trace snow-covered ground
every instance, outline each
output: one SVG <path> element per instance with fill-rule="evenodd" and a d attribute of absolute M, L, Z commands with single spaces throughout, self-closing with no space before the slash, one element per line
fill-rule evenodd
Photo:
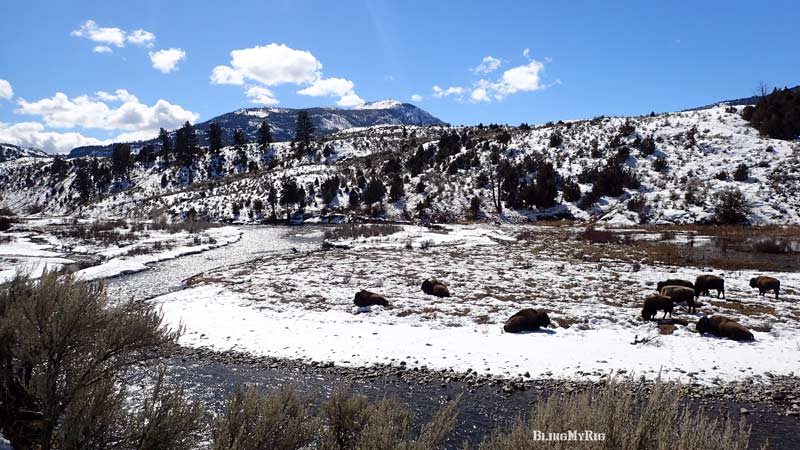
<path fill-rule="evenodd" d="M 169 324 L 186 326 L 183 345 L 359 366 L 381 363 L 464 371 L 469 369 L 511 378 L 528 372 L 533 377 L 596 377 L 613 370 L 623 370 L 654 379 L 657 375 L 706 383 L 751 375 L 800 373 L 800 273 L 770 273 L 782 281 L 781 298 L 761 297 L 747 283 L 756 272 L 744 271 L 728 272 L 705 267 L 676 267 L 597 257 L 591 244 L 577 241 L 562 227 L 538 227 L 462 225 L 435 231 L 409 226 L 397 234 L 351 241 L 352 249 L 303 253 L 210 272 L 187 289 L 153 299 L 162 309 Z M 755 343 L 740 343 L 696 334 L 693 322 L 688 327 L 676 326 L 672 334 L 661 335 L 655 323 L 642 322 L 640 312 L 643 297 L 655 292 L 655 282 L 668 278 L 692 279 L 705 270 L 725 276 L 727 300 L 704 298 L 697 314 L 690 315 L 679 305 L 674 316 L 694 322 L 703 314 L 723 314 L 754 330 Z M 502 324 L 507 318 L 525 306 L 547 309 L 557 328 L 516 335 L 502 332 Z M 392 303 L 390 308 L 373 307 L 371 311 L 359 310 L 352 305 L 353 294 L 362 288 L 381 293 Z M 453 297 L 442 299 L 424 295 L 418 286 L 428 276 L 447 282 Z M 653 336 L 649 343 L 632 343 Z"/>
<path fill-rule="evenodd" d="M 79 260 L 92 259 L 96 264 L 77 271 L 78 276 L 90 280 L 111 277 L 146 270 L 149 264 L 193 253 L 201 252 L 237 241 L 241 235 L 241 231 L 233 226 L 209 228 L 198 233 L 183 231 L 171 233 L 165 230 L 150 230 L 134 231 L 123 227 L 109 231 L 117 233 L 123 240 L 114 244 L 77 238 L 63 231 L 76 226 L 71 220 L 45 219 L 22 220 L 24 224 L 21 231 L 0 232 L 0 283 L 13 278 L 18 271 L 39 277 L 43 270 L 61 270 L 68 266 L 75 267 Z M 91 226 L 91 222 L 84 221 L 81 226 Z"/>

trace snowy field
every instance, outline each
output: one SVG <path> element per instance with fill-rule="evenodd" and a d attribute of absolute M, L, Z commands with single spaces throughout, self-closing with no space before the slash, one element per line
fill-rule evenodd
<path fill-rule="evenodd" d="M 74 235 L 75 226 L 72 221 L 53 218 L 24 220 L 22 226 L 16 226 L 7 232 L 0 232 L 0 283 L 9 280 L 19 272 L 29 273 L 33 277 L 39 277 L 44 269 L 55 270 L 69 269 L 82 278 L 90 280 L 105 278 L 146 270 L 149 264 L 211 249 L 237 241 L 242 234 L 236 227 L 223 227 L 209 228 L 198 233 L 191 233 L 186 231 L 170 232 L 166 230 L 147 230 L 147 225 L 143 225 L 141 230 L 136 230 L 127 224 L 97 232 L 96 236 L 113 236 L 115 240 L 107 242 Z M 79 225 L 89 229 L 97 223 L 88 221 Z"/>
<path fill-rule="evenodd" d="M 800 374 L 800 272 L 725 271 L 714 267 L 676 267 L 644 259 L 632 262 L 605 246 L 576 240 L 570 227 L 460 225 L 436 231 L 410 226 L 392 235 L 344 242 L 349 249 L 292 254 L 213 271 L 195 279 L 188 289 L 156 298 L 169 324 L 185 326 L 184 345 L 354 366 L 389 364 L 466 371 L 509 377 L 527 374 L 535 378 L 596 378 L 615 370 L 653 378 L 657 375 L 705 384 L 759 375 Z M 688 320 L 690 324 L 661 332 L 655 322 L 643 323 L 640 313 L 643 297 L 655 292 L 655 282 L 669 278 L 693 279 L 708 271 L 725 277 L 727 300 L 703 297 L 697 314 L 688 314 L 684 306 L 677 306 L 674 317 Z M 733 318 L 752 330 L 757 340 L 751 344 L 698 335 L 693 324 L 704 314 L 720 314 Z M 525 307 L 546 308 L 557 327 L 529 334 L 509 334 L 502 331 L 504 320 Z M 747 285 L 750 278 L 760 273 L 781 279 L 781 298 L 762 297 Z M 360 310 L 353 306 L 353 295 L 362 288 L 385 295 L 392 307 Z M 453 296 L 443 299 L 424 295 L 418 286 L 426 277 L 435 277 L 447 283 Z"/>

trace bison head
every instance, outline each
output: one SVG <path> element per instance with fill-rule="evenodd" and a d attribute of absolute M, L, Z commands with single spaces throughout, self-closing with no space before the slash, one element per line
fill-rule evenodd
<path fill-rule="evenodd" d="M 757 287 L 757 277 L 753 277 L 755 278 L 751 278 L 749 284 L 751 288 Z"/>
<path fill-rule="evenodd" d="M 699 333 L 706 333 L 711 331 L 711 327 L 709 318 L 706 316 L 702 316 L 697 323 L 696 328 Z"/>

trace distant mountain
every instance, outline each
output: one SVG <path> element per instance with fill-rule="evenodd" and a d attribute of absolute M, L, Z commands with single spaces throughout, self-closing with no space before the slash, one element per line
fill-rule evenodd
<path fill-rule="evenodd" d="M 724 100 L 711 104 L 699 107 L 688 109 L 685 111 L 690 111 L 710 108 L 718 105 L 722 103 L 729 105 L 754 105 L 758 103 L 760 96 L 755 94 L 754 96 L 746 97 L 735 99 Z M 800 84 L 790 89 L 791 91 L 796 92 L 800 92 Z"/>
<path fill-rule="evenodd" d="M 210 123 L 217 122 L 223 130 L 223 141 L 227 145 L 232 143 L 233 133 L 237 128 L 242 129 L 250 140 L 256 140 L 257 130 L 263 120 L 269 121 L 274 141 L 288 141 L 293 139 L 296 118 L 298 113 L 303 110 L 308 112 L 316 128 L 315 136 L 320 137 L 345 129 L 356 127 L 367 127 L 377 125 L 442 125 L 444 122 L 425 111 L 411 104 L 389 99 L 364 104 L 351 109 L 343 109 L 328 107 L 297 109 L 265 107 L 240 109 L 195 125 L 201 146 L 207 143 L 206 134 Z M 113 145 L 105 146 L 87 146 L 75 148 L 70 153 L 68 157 L 93 156 L 109 156 Z M 158 140 L 154 139 L 132 143 L 135 150 L 149 144 L 159 146 Z"/>
<path fill-rule="evenodd" d="M 21 147 L 16 145 L 5 143 L 0 143 L 0 162 L 4 162 L 18 159 L 26 157 L 47 158 L 51 156 L 41 150 L 33 148 Z"/>

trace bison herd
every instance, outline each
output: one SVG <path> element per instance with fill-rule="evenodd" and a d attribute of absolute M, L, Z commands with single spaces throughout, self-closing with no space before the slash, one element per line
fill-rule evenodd
<path fill-rule="evenodd" d="M 703 295 L 711 295 L 710 291 L 716 291 L 717 297 L 725 298 L 724 279 L 718 276 L 706 274 L 698 276 L 694 283 L 687 280 L 671 279 L 657 283 L 658 294 L 651 295 L 645 298 L 641 314 L 644 320 L 648 321 L 653 320 L 659 311 L 663 312 L 662 318 L 671 317 L 675 303 L 685 303 L 689 313 L 696 312 L 696 299 Z M 741 341 L 751 341 L 755 338 L 747 329 L 737 322 L 722 316 L 715 315 L 710 317 L 704 316 L 697 322 L 697 331 L 701 333 L 709 333 L 716 336 Z M 773 291 L 777 300 L 779 295 L 780 283 L 777 279 L 766 276 L 758 276 L 750 280 L 750 286 L 759 289 L 759 293 L 764 296 L 767 291 Z"/>
<path fill-rule="evenodd" d="M 698 305 L 696 299 L 703 295 L 711 295 L 710 291 L 716 291 L 717 298 L 725 298 L 724 279 L 718 276 L 706 274 L 697 277 L 694 282 L 678 279 L 670 279 L 656 283 L 658 293 L 645 297 L 641 314 L 643 319 L 647 321 L 653 320 L 659 312 L 663 312 L 662 318 L 671 317 L 676 303 L 684 303 L 689 313 L 695 312 Z M 754 341 L 752 333 L 739 323 L 723 316 L 715 315 L 710 317 L 704 316 L 697 321 L 696 330 L 702 334 L 707 333 L 717 336 L 739 341 Z M 511 316 L 503 326 L 504 332 L 515 333 L 533 331 L 553 325 L 546 311 L 526 308 Z M 355 294 L 354 303 L 358 307 L 381 306 L 388 307 L 389 303 L 383 296 L 366 290 L 362 290 Z M 772 290 L 777 300 L 781 285 L 777 279 L 766 276 L 758 276 L 750 280 L 750 286 L 758 289 L 761 296 Z M 435 279 L 425 279 L 420 287 L 424 294 L 440 297 L 450 297 L 450 291 L 444 283 Z"/>

